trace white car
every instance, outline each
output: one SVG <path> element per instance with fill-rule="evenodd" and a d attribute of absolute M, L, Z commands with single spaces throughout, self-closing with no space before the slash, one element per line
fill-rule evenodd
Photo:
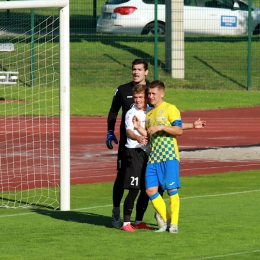
<path fill-rule="evenodd" d="M 248 4 L 242 0 L 184 0 L 184 30 L 185 34 L 196 35 L 247 35 L 248 27 Z M 129 34 L 154 34 L 154 0 L 108 0 L 102 7 L 100 16 L 97 22 L 96 30 L 98 33 Z M 165 0 L 158 0 L 158 34 L 164 34 L 165 30 Z M 260 8 L 252 6 L 251 12 L 252 18 L 252 31 L 253 35 L 260 34 Z"/>

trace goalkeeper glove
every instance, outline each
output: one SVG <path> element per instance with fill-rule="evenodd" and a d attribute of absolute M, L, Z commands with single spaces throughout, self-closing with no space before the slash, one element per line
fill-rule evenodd
<path fill-rule="evenodd" d="M 108 149 L 113 149 L 112 141 L 116 142 L 114 143 L 117 144 L 118 144 L 118 141 L 115 135 L 114 136 L 114 132 L 113 130 L 109 130 L 107 136 L 106 140 L 106 144 Z"/>

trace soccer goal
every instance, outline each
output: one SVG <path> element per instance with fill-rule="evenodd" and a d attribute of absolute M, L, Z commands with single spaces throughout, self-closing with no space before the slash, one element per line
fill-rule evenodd
<path fill-rule="evenodd" d="M 0 8 L 0 200 L 0 207 L 10 208 L 33 207 L 41 207 L 53 209 L 59 209 L 63 211 L 70 210 L 70 86 L 69 7 L 69 0 L 31 0 L 29 1 L 0 1 Z"/>

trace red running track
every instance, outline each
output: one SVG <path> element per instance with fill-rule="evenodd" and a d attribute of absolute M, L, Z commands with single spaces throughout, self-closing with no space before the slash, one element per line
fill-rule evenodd
<path fill-rule="evenodd" d="M 2 183 L 8 183 L 10 189 L 25 189 L 43 186 L 54 186 L 59 184 L 59 132 L 59 122 L 58 118 L 39 118 L 8 117 L 4 118 L 0 118 L 0 141 L 1 157 L 0 188 Z M 193 122 L 199 118 L 207 121 L 207 127 L 199 130 L 193 129 L 185 131 L 183 135 L 178 138 L 178 143 L 181 150 L 192 150 L 219 147 L 231 147 L 256 145 L 259 146 L 260 140 L 260 107 L 252 108 L 228 109 L 204 111 L 192 111 L 182 112 L 182 118 L 184 122 Z M 107 130 L 106 117 L 71 117 L 71 184 L 75 184 L 101 182 L 114 181 L 116 174 L 117 144 L 113 150 L 107 150 L 105 143 Z M 188 176 L 198 174 L 205 174 L 247 170 L 260 170 L 260 160 L 244 160 L 228 161 L 205 160 L 185 159 L 181 159 L 181 176 Z M 119 137 L 119 129 L 120 117 L 116 126 L 115 134 Z M 55 139 L 55 143 L 48 141 Z M 39 125 L 35 129 L 34 125 Z"/>
<path fill-rule="evenodd" d="M 192 150 L 219 147 L 260 146 L 260 107 L 254 107 L 248 108 L 227 109 L 203 111 L 186 111 L 181 113 L 183 122 L 193 122 L 198 118 L 207 121 L 207 127 L 199 130 L 197 129 L 186 130 L 182 136 L 177 138 L 180 150 Z M 102 117 L 71 117 L 71 184 L 89 183 L 100 182 L 114 181 L 116 174 L 116 164 L 117 144 L 112 151 L 106 148 L 105 142 L 107 131 L 106 118 Z M 184 159 L 181 160 L 181 176 L 189 176 L 197 174 L 203 174 L 220 173 L 232 171 L 255 170 L 260 170 L 260 160 L 244 160 L 231 161 L 227 161 Z M 119 127 L 120 119 L 118 119 L 115 133 L 119 138 Z"/>

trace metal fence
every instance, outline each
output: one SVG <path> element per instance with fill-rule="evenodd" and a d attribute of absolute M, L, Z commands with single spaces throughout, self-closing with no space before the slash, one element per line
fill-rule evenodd
<path fill-rule="evenodd" d="M 259 76 L 260 66 L 260 34 L 260 10 L 253 7 L 249 8 L 246 2 L 230 0 L 184 0 L 183 16 L 184 40 L 184 56 L 179 58 L 184 60 L 184 78 L 173 78 L 166 61 L 167 55 L 164 31 L 167 29 L 176 30 L 166 26 L 164 0 L 108 0 L 115 3 L 124 2 L 133 9 L 120 8 L 110 13 L 109 8 L 103 8 L 103 14 L 101 10 L 105 0 L 70 0 L 71 59 L 71 87 L 75 86 L 88 87 L 96 86 L 115 87 L 131 79 L 131 62 L 136 58 L 143 58 L 149 62 L 149 81 L 158 78 L 164 81 L 168 87 L 175 87 L 199 89 L 213 89 L 260 90 Z M 1 27 L 4 21 L 15 19 L 20 15 L 7 10 L 1 16 Z M 154 21 L 154 3 L 158 4 L 157 15 L 158 23 Z M 248 5 L 260 7 L 260 0 L 255 0 Z M 20 22 L 24 26 L 29 26 L 28 20 L 24 22 Z M 249 34 L 247 30 L 253 30 Z M 97 19 L 102 16 L 102 20 Z"/>

